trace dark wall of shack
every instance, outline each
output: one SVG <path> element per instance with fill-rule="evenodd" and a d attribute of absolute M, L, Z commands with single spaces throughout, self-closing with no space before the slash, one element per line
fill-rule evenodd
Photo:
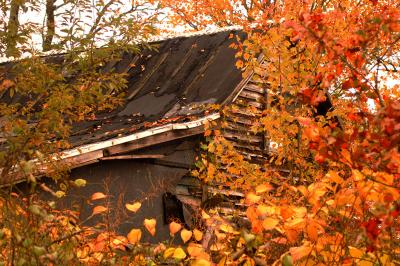
<path fill-rule="evenodd" d="M 176 186 L 183 177 L 188 175 L 190 168 L 194 167 L 195 158 L 199 153 L 199 145 L 203 139 L 200 135 L 173 141 L 136 151 L 135 154 L 149 154 L 166 155 L 161 159 L 110 160 L 72 169 L 69 179 L 84 178 L 87 182 L 86 186 L 81 188 L 71 187 L 64 198 L 59 200 L 44 191 L 41 196 L 48 200 L 55 200 L 59 209 L 72 209 L 80 211 L 80 220 L 84 221 L 91 215 L 94 206 L 106 204 L 105 199 L 96 201 L 89 201 L 92 194 L 96 192 L 102 192 L 109 195 L 111 215 L 108 221 L 112 229 L 125 236 L 132 228 L 142 228 L 142 241 L 157 242 L 169 239 L 169 232 L 168 225 L 164 221 L 163 195 L 167 192 L 174 192 Z M 157 218 L 157 232 L 155 237 L 151 237 L 144 227 L 143 222 L 145 218 Z M 132 203 L 137 201 L 142 202 L 142 207 L 136 214 L 126 210 L 125 203 Z M 100 222 L 107 222 L 102 215 L 97 215 L 85 222 L 86 225 L 94 225 Z M 47 185 L 54 190 L 59 190 L 60 183 L 56 184 L 50 180 L 46 180 Z M 183 214 L 176 213 L 177 217 Z"/>

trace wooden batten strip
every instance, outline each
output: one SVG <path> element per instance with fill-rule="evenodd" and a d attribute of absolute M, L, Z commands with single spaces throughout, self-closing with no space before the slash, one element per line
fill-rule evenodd
<path fill-rule="evenodd" d="M 263 140 L 262 136 L 253 135 L 241 134 L 238 132 L 230 132 L 224 131 L 222 134 L 224 137 L 228 139 L 239 140 L 252 143 L 259 143 L 263 141 Z"/>
<path fill-rule="evenodd" d="M 241 115 L 248 117 L 256 117 L 260 115 L 261 114 L 261 110 L 257 110 L 255 111 L 246 109 L 245 107 L 241 108 L 238 108 L 230 109 L 229 112 L 230 113 L 234 115 L 242 116 Z"/>
<path fill-rule="evenodd" d="M 222 129 L 226 129 L 235 131 L 248 132 L 250 131 L 248 126 L 245 126 L 238 123 L 228 122 L 226 122 L 222 127 Z"/>
<path fill-rule="evenodd" d="M 232 143 L 234 147 L 241 149 L 247 149 L 254 152 L 256 151 L 261 153 L 263 150 L 258 146 L 260 145 L 248 145 L 237 142 L 233 142 L 235 143 Z"/>
<path fill-rule="evenodd" d="M 238 191 L 225 189 L 220 189 L 212 186 L 208 186 L 207 189 L 209 193 L 218 194 L 222 194 L 228 196 L 232 196 L 243 197 L 246 196 L 242 193 Z"/>
<path fill-rule="evenodd" d="M 151 77 L 158 69 L 169 55 L 169 52 L 164 52 L 160 57 L 155 66 L 152 67 L 150 72 L 146 74 L 146 76 L 140 82 L 135 90 L 129 95 L 128 95 L 127 99 L 130 100 L 134 98 L 147 83 L 150 79 Z"/>
<path fill-rule="evenodd" d="M 258 93 L 262 95 L 264 95 L 265 91 L 265 89 L 255 84 L 249 84 L 251 83 L 247 84 L 244 88 L 244 90 L 250 91 Z"/>
<path fill-rule="evenodd" d="M 253 100 L 249 100 L 248 98 L 243 98 L 239 96 L 235 102 L 235 104 L 239 106 L 243 106 L 245 109 L 248 106 L 252 106 L 257 108 L 259 110 L 264 110 L 264 104 L 257 102 Z"/>
<path fill-rule="evenodd" d="M 263 100 L 264 96 L 260 94 L 252 92 L 246 91 L 242 91 L 239 96 L 243 98 L 245 98 L 257 101 L 257 102 L 261 102 Z"/>
<path fill-rule="evenodd" d="M 243 117 L 229 117 L 229 116 L 225 118 L 231 123 L 237 123 L 242 124 L 246 126 L 253 126 L 255 122 L 254 120 Z"/>
<path fill-rule="evenodd" d="M 100 158 L 101 161 L 114 160 L 121 160 L 138 159 L 159 159 L 165 157 L 165 155 L 155 154 L 144 154 L 142 155 L 128 155 L 112 156 L 104 157 Z"/>

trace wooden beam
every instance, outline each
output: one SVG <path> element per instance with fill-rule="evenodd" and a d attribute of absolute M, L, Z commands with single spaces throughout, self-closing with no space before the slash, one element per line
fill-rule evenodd
<path fill-rule="evenodd" d="M 188 170 L 194 166 L 195 165 L 193 165 L 186 163 L 163 160 L 157 159 L 152 163 L 159 165 L 166 166 L 174 168 L 188 169 Z"/>
<path fill-rule="evenodd" d="M 198 126 L 200 127 L 191 128 L 184 130 L 174 130 L 154 135 L 144 138 L 125 143 L 110 147 L 105 149 L 104 152 L 105 156 L 115 155 L 128 152 L 134 150 L 136 150 L 154 145 L 170 141 L 200 134 L 204 133 L 204 126 Z"/>
<path fill-rule="evenodd" d="M 120 160 L 139 159 L 159 159 L 165 157 L 165 155 L 157 154 L 143 154 L 141 155 L 126 155 L 114 156 L 104 157 L 100 158 L 100 161 L 115 160 Z"/>

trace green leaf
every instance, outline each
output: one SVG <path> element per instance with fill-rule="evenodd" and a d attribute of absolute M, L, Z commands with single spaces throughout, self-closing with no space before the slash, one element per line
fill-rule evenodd
<path fill-rule="evenodd" d="M 36 256 L 40 256 L 46 253 L 46 249 L 43 247 L 37 246 L 33 246 L 33 252 Z"/>
<path fill-rule="evenodd" d="M 282 266 L 293 266 L 293 260 L 291 256 L 289 255 L 285 255 L 282 260 Z"/>

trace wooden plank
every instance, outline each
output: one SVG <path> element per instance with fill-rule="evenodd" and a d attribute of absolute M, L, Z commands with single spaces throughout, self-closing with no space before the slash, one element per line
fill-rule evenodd
<path fill-rule="evenodd" d="M 258 93 L 262 95 L 264 95 L 265 91 L 266 90 L 262 87 L 254 84 L 247 84 L 244 88 L 244 90 L 246 90 Z"/>
<path fill-rule="evenodd" d="M 73 168 L 79 167 L 85 165 L 87 165 L 88 162 L 92 162 L 98 160 L 102 157 L 103 157 L 103 153 L 102 150 L 97 150 L 91 152 L 85 153 L 72 157 L 68 158 L 63 160 L 62 163 L 64 163 L 70 167 Z M 43 172 L 42 174 L 46 173 L 44 169 Z"/>
<path fill-rule="evenodd" d="M 193 207 L 200 207 L 201 203 L 201 200 L 197 198 L 189 196 L 180 195 L 176 195 L 177 198 L 183 203 L 189 205 Z"/>
<path fill-rule="evenodd" d="M 262 159 L 266 157 L 261 154 L 256 154 L 255 151 L 250 151 L 246 149 L 247 150 L 239 148 L 238 147 L 238 152 L 239 152 L 244 155 L 247 156 L 256 158 L 260 158 Z"/>
<path fill-rule="evenodd" d="M 260 110 L 264 110 L 264 104 L 247 98 L 243 98 L 239 96 L 235 102 L 236 105 L 240 105 L 245 107 L 249 106 L 253 106 Z"/>
<path fill-rule="evenodd" d="M 152 163 L 159 165 L 171 167 L 176 168 L 188 169 L 188 170 L 193 167 L 193 165 L 185 163 L 179 162 L 170 161 L 158 159 L 157 159 Z"/>
<path fill-rule="evenodd" d="M 98 159 L 102 161 L 111 160 L 121 160 L 138 159 L 159 159 L 165 157 L 165 155 L 155 154 L 145 154 L 141 155 L 129 155 L 111 156 L 105 157 Z"/>
<path fill-rule="evenodd" d="M 245 106 L 244 108 L 237 108 L 229 110 L 228 112 L 232 114 L 241 115 L 249 117 L 255 117 L 260 115 L 261 113 L 260 109 L 254 112 L 255 111 L 246 110 Z"/>
<path fill-rule="evenodd" d="M 242 144 L 238 142 L 233 142 L 235 143 L 232 143 L 234 147 L 238 148 L 247 149 L 248 149 L 254 152 L 255 151 L 262 153 L 264 151 L 258 146 L 260 145 L 248 145 Z"/>
<path fill-rule="evenodd" d="M 170 141 L 200 134 L 204 133 L 204 126 L 197 127 L 183 130 L 177 130 L 169 131 L 144 138 L 121 144 L 107 148 L 104 152 L 107 156 L 120 154 L 135 150 L 166 142 Z"/>
<path fill-rule="evenodd" d="M 232 132 L 234 131 L 227 132 L 229 131 L 225 131 L 221 134 L 226 138 L 231 139 L 235 139 L 247 142 L 255 143 L 259 143 L 263 141 L 263 137 L 262 136 L 252 135 L 242 134 L 238 132 Z"/>
<path fill-rule="evenodd" d="M 243 89 L 245 85 L 247 85 L 254 75 L 254 71 L 252 71 L 247 74 L 247 75 L 236 87 L 232 93 L 222 102 L 223 107 L 224 106 L 230 103 L 235 102 L 238 97 Z M 261 53 L 257 59 L 257 60 L 260 64 L 264 59 L 264 55 Z"/>
<path fill-rule="evenodd" d="M 254 100 L 258 102 L 261 102 L 263 100 L 264 96 L 260 94 L 252 92 L 246 91 L 242 91 L 239 96 L 240 97 L 249 99 Z"/>
<path fill-rule="evenodd" d="M 207 186 L 209 187 L 207 188 L 209 193 L 215 193 L 222 194 L 228 196 L 232 196 L 243 197 L 246 196 L 242 193 L 238 191 L 231 190 L 225 189 L 219 189 L 211 186 Z"/>
<path fill-rule="evenodd" d="M 232 123 L 236 123 L 243 124 L 247 126 L 251 126 L 254 125 L 255 121 L 254 120 L 243 117 L 228 117 L 230 116 L 226 117 L 227 121 L 230 121 Z"/>
<path fill-rule="evenodd" d="M 247 132 L 249 131 L 249 127 L 241 124 L 229 121 L 230 122 L 226 122 L 222 125 L 222 129 L 227 129 L 237 131 Z"/>

